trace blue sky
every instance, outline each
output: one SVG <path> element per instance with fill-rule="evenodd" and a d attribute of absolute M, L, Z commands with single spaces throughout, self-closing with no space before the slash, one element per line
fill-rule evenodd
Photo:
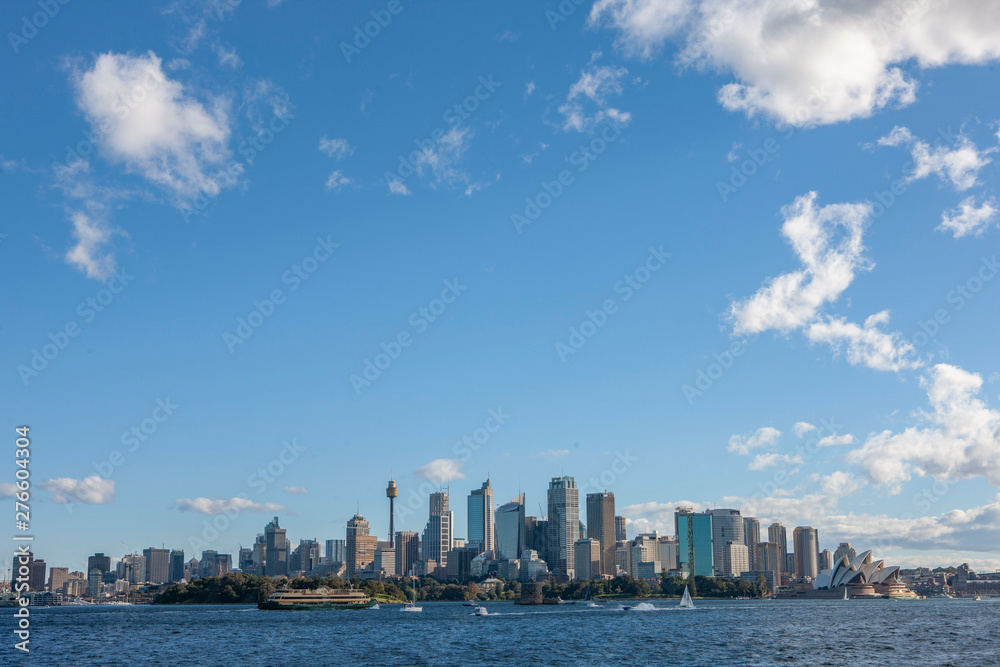
<path fill-rule="evenodd" d="M 674 505 L 740 507 L 750 516 L 819 528 L 821 549 L 847 539 L 897 564 L 1000 566 L 1000 369 L 995 342 L 1000 283 L 995 277 L 998 17 L 959 2 L 946 16 L 925 5 L 897 17 L 888 1 L 840 13 L 824 7 L 785 14 L 772 3 L 752 3 L 738 16 L 728 5 L 640 0 L 558 3 L 244 2 L 62 5 L 34 32 L 38 3 L 5 3 L 2 140 L 3 402 L 7 426 L 31 425 L 35 550 L 51 564 L 80 568 L 95 550 L 115 555 L 150 546 L 235 552 L 277 514 L 293 540 L 339 538 L 358 505 L 379 536 L 389 532 L 384 488 L 391 471 L 401 491 L 396 529 L 423 529 L 426 488 L 449 483 L 462 537 L 467 493 L 490 475 L 498 504 L 524 490 L 535 513 L 552 476 L 569 473 L 590 490 L 611 490 L 632 531 L 671 532 Z"/>

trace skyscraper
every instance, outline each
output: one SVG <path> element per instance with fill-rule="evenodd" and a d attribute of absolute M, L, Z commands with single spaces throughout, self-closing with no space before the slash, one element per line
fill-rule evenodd
<path fill-rule="evenodd" d="M 771 571 L 774 575 L 774 581 L 776 586 L 780 585 L 782 571 L 784 560 L 780 546 L 774 542 L 759 542 L 755 550 L 756 552 L 757 571 Z"/>
<path fill-rule="evenodd" d="M 206 578 L 219 576 L 216 569 L 218 552 L 215 550 L 203 550 L 201 556 L 199 564 L 199 572 L 201 577 Z"/>
<path fill-rule="evenodd" d="M 853 546 L 848 542 L 840 543 L 833 555 L 833 559 L 835 563 L 841 561 L 843 556 L 847 556 L 849 562 L 853 562 L 857 557 L 857 553 Z"/>
<path fill-rule="evenodd" d="M 829 549 L 824 549 L 819 555 L 818 571 L 820 571 L 833 568 L 833 556 Z"/>
<path fill-rule="evenodd" d="M 169 582 L 169 556 L 170 552 L 168 549 L 151 547 L 143 550 L 143 556 L 145 560 L 145 581 L 154 584 L 159 584 Z"/>
<path fill-rule="evenodd" d="M 615 538 L 616 542 L 627 540 L 626 533 L 627 518 L 623 516 L 614 516 L 615 528 Z"/>
<path fill-rule="evenodd" d="M 615 498 L 612 492 L 586 494 L 587 538 L 599 540 L 601 551 L 601 568 L 599 574 L 615 575 L 616 571 L 615 558 L 616 533 Z"/>
<path fill-rule="evenodd" d="M 409 576 L 414 563 L 420 559 L 419 544 L 419 537 L 417 533 L 413 531 L 398 531 L 395 536 L 395 557 L 396 561 L 395 570 L 397 575 L 404 576 Z"/>
<path fill-rule="evenodd" d="M 596 539 L 590 538 L 576 540 L 574 546 L 574 570 L 576 578 L 583 581 L 588 581 L 599 577 L 603 566 L 601 561 L 602 557 L 603 545 Z"/>
<path fill-rule="evenodd" d="M 795 527 L 793 534 L 795 573 L 796 578 L 802 578 L 807 577 L 815 579 L 818 573 L 818 532 L 814 528 L 806 526 Z"/>
<path fill-rule="evenodd" d="M 69 572 L 68 568 L 62 567 L 52 567 L 50 569 L 48 590 L 53 593 L 58 592 L 69 578 Z"/>
<path fill-rule="evenodd" d="M 29 586 L 29 590 L 41 592 L 45 590 L 47 565 L 43 559 L 34 559 L 33 557 L 29 564 L 29 577 L 28 582 Z"/>
<path fill-rule="evenodd" d="M 713 509 L 708 511 L 712 517 L 713 557 L 716 575 L 724 577 L 733 575 L 726 572 L 724 554 L 729 543 L 743 546 L 745 541 L 743 517 L 738 509 Z"/>
<path fill-rule="evenodd" d="M 659 538 L 660 544 L 660 555 L 662 568 L 665 570 L 675 570 L 679 568 L 678 557 L 678 541 L 676 536 L 663 536 Z"/>
<path fill-rule="evenodd" d="M 88 575 L 91 570 L 98 569 L 102 575 L 110 571 L 111 569 L 111 559 L 103 553 L 97 553 L 93 556 L 88 557 L 88 567 L 87 569 Z"/>
<path fill-rule="evenodd" d="M 786 575 L 790 573 L 787 567 L 787 536 L 785 527 L 781 523 L 775 522 L 768 527 L 768 541 L 777 545 L 779 552 L 779 556 L 780 574 Z"/>
<path fill-rule="evenodd" d="M 579 494 L 574 477 L 563 476 L 551 479 L 547 494 L 548 500 L 548 556 L 546 560 L 550 571 L 573 578 L 575 565 L 574 552 L 574 545 L 579 535 Z"/>
<path fill-rule="evenodd" d="M 454 515 L 449 509 L 448 493 L 444 492 L 430 493 L 429 502 L 429 518 L 420 542 L 421 554 L 421 561 L 434 560 L 440 568 L 447 567 L 448 552 L 453 548 L 454 529 Z"/>
<path fill-rule="evenodd" d="M 496 552 L 493 501 L 493 491 L 488 478 L 479 489 L 473 489 L 468 498 L 468 513 L 467 517 L 468 527 L 467 537 L 469 545 L 479 544 L 483 551 L 491 551 L 496 557 Z"/>
<path fill-rule="evenodd" d="M 389 541 L 391 542 L 394 537 L 394 501 L 398 494 L 398 490 L 393 479 L 390 479 L 386 490 L 386 495 L 389 500 L 390 507 L 389 524 Z"/>
<path fill-rule="evenodd" d="M 676 507 L 675 512 L 675 533 L 678 539 L 678 546 L 679 566 L 685 577 L 696 576 L 715 576 L 715 567 L 713 545 L 713 523 L 714 517 L 708 512 L 695 513 L 691 507 Z"/>
<path fill-rule="evenodd" d="M 326 557 L 332 562 L 346 562 L 346 540 L 332 539 L 330 540 L 326 540 Z"/>
<path fill-rule="evenodd" d="M 744 543 L 747 547 L 748 551 L 749 571 L 758 571 L 756 556 L 757 558 L 757 552 L 756 546 L 760 541 L 760 524 L 759 519 L 752 517 L 743 517 L 744 529 Z"/>
<path fill-rule="evenodd" d="M 285 529 L 280 528 L 278 517 L 274 517 L 273 521 L 268 523 L 265 527 L 265 575 L 271 577 L 287 575 L 288 555 L 289 548 Z"/>
<path fill-rule="evenodd" d="M 496 510 L 495 515 L 495 526 L 497 549 L 497 560 L 519 559 L 522 551 L 527 548 L 525 507 L 524 502 L 525 495 L 522 493 Z"/>
<path fill-rule="evenodd" d="M 178 582 L 184 579 L 184 550 L 171 550 L 169 557 L 169 581 L 172 583 Z"/>

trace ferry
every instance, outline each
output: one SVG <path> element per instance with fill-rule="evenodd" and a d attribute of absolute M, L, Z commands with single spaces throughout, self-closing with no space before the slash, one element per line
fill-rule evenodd
<path fill-rule="evenodd" d="M 322 587 L 317 589 L 281 589 L 274 592 L 265 600 L 258 603 L 258 609 L 267 610 L 355 609 L 366 609 L 374 607 L 378 601 L 366 595 L 363 591 L 352 589 L 330 589 Z"/>

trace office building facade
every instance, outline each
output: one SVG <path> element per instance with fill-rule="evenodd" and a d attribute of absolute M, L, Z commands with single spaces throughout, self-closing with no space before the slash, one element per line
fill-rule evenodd
<path fill-rule="evenodd" d="M 573 550 L 576 541 L 579 537 L 579 494 L 574 477 L 563 476 L 551 479 L 547 494 L 548 502 L 548 556 L 546 560 L 549 570 L 572 579 L 575 562 Z"/>
<path fill-rule="evenodd" d="M 586 498 L 587 526 L 587 537 L 599 541 L 601 550 L 601 570 L 599 574 L 614 575 L 616 571 L 615 556 L 616 538 L 615 498 L 613 493 L 605 492 L 587 494 Z"/>

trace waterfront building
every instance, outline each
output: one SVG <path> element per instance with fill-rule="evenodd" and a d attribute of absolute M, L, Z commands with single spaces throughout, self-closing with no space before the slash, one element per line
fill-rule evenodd
<path fill-rule="evenodd" d="M 495 539 L 493 491 L 488 478 L 479 489 L 475 489 L 468 495 L 467 514 L 467 539 L 469 544 L 480 544 L 483 551 L 493 552 L 496 548 Z"/>
<path fill-rule="evenodd" d="M 627 540 L 626 531 L 627 519 L 623 516 L 615 516 L 615 537 L 616 543 Z"/>
<path fill-rule="evenodd" d="M 613 493 L 605 492 L 601 493 L 591 493 L 586 495 L 587 529 L 587 537 L 599 541 L 601 554 L 600 574 L 613 576 L 616 572 L 615 553 L 616 544 L 615 509 L 615 497 Z M 583 578 L 578 574 L 578 578 Z M 595 577 L 586 577 L 590 579 Z"/>
<path fill-rule="evenodd" d="M 760 536 L 760 524 L 759 519 L 752 517 L 743 517 L 744 531 L 744 543 L 748 550 L 749 570 L 756 571 L 760 569 L 756 560 L 756 545 L 761 541 Z"/>
<path fill-rule="evenodd" d="M 579 492 L 574 478 L 569 476 L 552 478 L 547 492 L 548 506 L 548 557 L 545 559 L 549 568 L 553 573 L 563 575 L 572 579 L 575 564 L 573 551 L 575 542 L 579 537 Z"/>
<path fill-rule="evenodd" d="M 814 528 L 806 526 L 799 526 L 794 529 L 793 533 L 795 577 L 799 579 L 815 579 L 819 573 L 818 562 L 818 533 Z"/>
<path fill-rule="evenodd" d="M 274 517 L 265 527 L 265 576 L 274 577 L 288 575 L 288 555 L 289 548 L 285 529 L 280 528 L 278 517 Z"/>
<path fill-rule="evenodd" d="M 155 548 L 151 547 L 143 550 L 143 556 L 145 560 L 145 566 L 144 581 L 154 584 L 161 584 L 169 581 L 169 558 L 170 550 L 163 548 Z"/>
<path fill-rule="evenodd" d="M 693 576 L 715 576 L 715 568 L 713 546 L 713 516 L 708 512 L 695 513 L 692 507 L 677 507 L 675 511 L 675 533 L 678 539 L 679 567 L 685 577 Z"/>
<path fill-rule="evenodd" d="M 603 567 L 602 561 L 604 550 L 600 541 L 592 538 L 578 539 L 574 545 L 574 569 L 576 578 L 580 580 L 588 580 L 599 578 L 602 573 Z"/>
<path fill-rule="evenodd" d="M 357 514 L 347 522 L 346 549 L 346 569 L 348 578 L 352 578 L 365 569 L 374 562 L 375 553 L 377 546 L 377 537 L 370 535 L 369 523 L 361 514 Z"/>
<path fill-rule="evenodd" d="M 527 545 L 525 507 L 524 501 L 525 495 L 522 493 L 496 510 L 495 514 L 496 548 L 496 557 L 503 560 L 510 559 L 518 559 L 521 553 Z"/>
<path fill-rule="evenodd" d="M 713 556 L 715 575 L 721 577 L 728 577 L 738 573 L 727 574 L 724 551 L 729 543 L 740 545 L 745 545 L 744 522 L 739 510 L 733 509 L 713 509 L 708 511 L 712 518 L 712 532 Z"/>
<path fill-rule="evenodd" d="M 171 550 L 169 557 L 169 582 L 174 583 L 179 582 L 184 579 L 184 550 Z"/>
<path fill-rule="evenodd" d="M 396 562 L 395 569 L 396 574 L 402 576 L 409 576 L 414 563 L 420 559 L 419 540 L 419 535 L 413 531 L 397 531 L 395 537 L 395 546 L 394 544 Z"/>
<path fill-rule="evenodd" d="M 61 592 L 60 589 L 62 589 L 65 583 L 69 578 L 69 572 L 68 568 L 62 567 L 51 567 L 49 571 L 49 579 L 48 590 L 53 593 Z"/>
<path fill-rule="evenodd" d="M 111 558 L 100 551 L 93 556 L 88 557 L 88 564 L 87 569 L 88 577 L 91 570 L 98 569 L 102 575 L 111 571 Z"/>
<path fill-rule="evenodd" d="M 780 573 L 785 576 L 790 573 L 787 563 L 787 557 L 788 553 L 787 546 L 787 536 L 785 527 L 781 523 L 775 522 L 768 527 L 768 542 L 776 544 L 779 550 L 780 558 L 779 563 L 781 568 Z M 760 569 L 767 569 L 762 567 Z"/>
<path fill-rule="evenodd" d="M 737 577 L 744 572 L 750 570 L 749 563 L 748 550 L 745 544 L 741 543 L 735 543 L 730 541 L 726 543 L 722 550 L 722 561 L 720 566 L 716 568 L 718 576 L 730 578 Z"/>

